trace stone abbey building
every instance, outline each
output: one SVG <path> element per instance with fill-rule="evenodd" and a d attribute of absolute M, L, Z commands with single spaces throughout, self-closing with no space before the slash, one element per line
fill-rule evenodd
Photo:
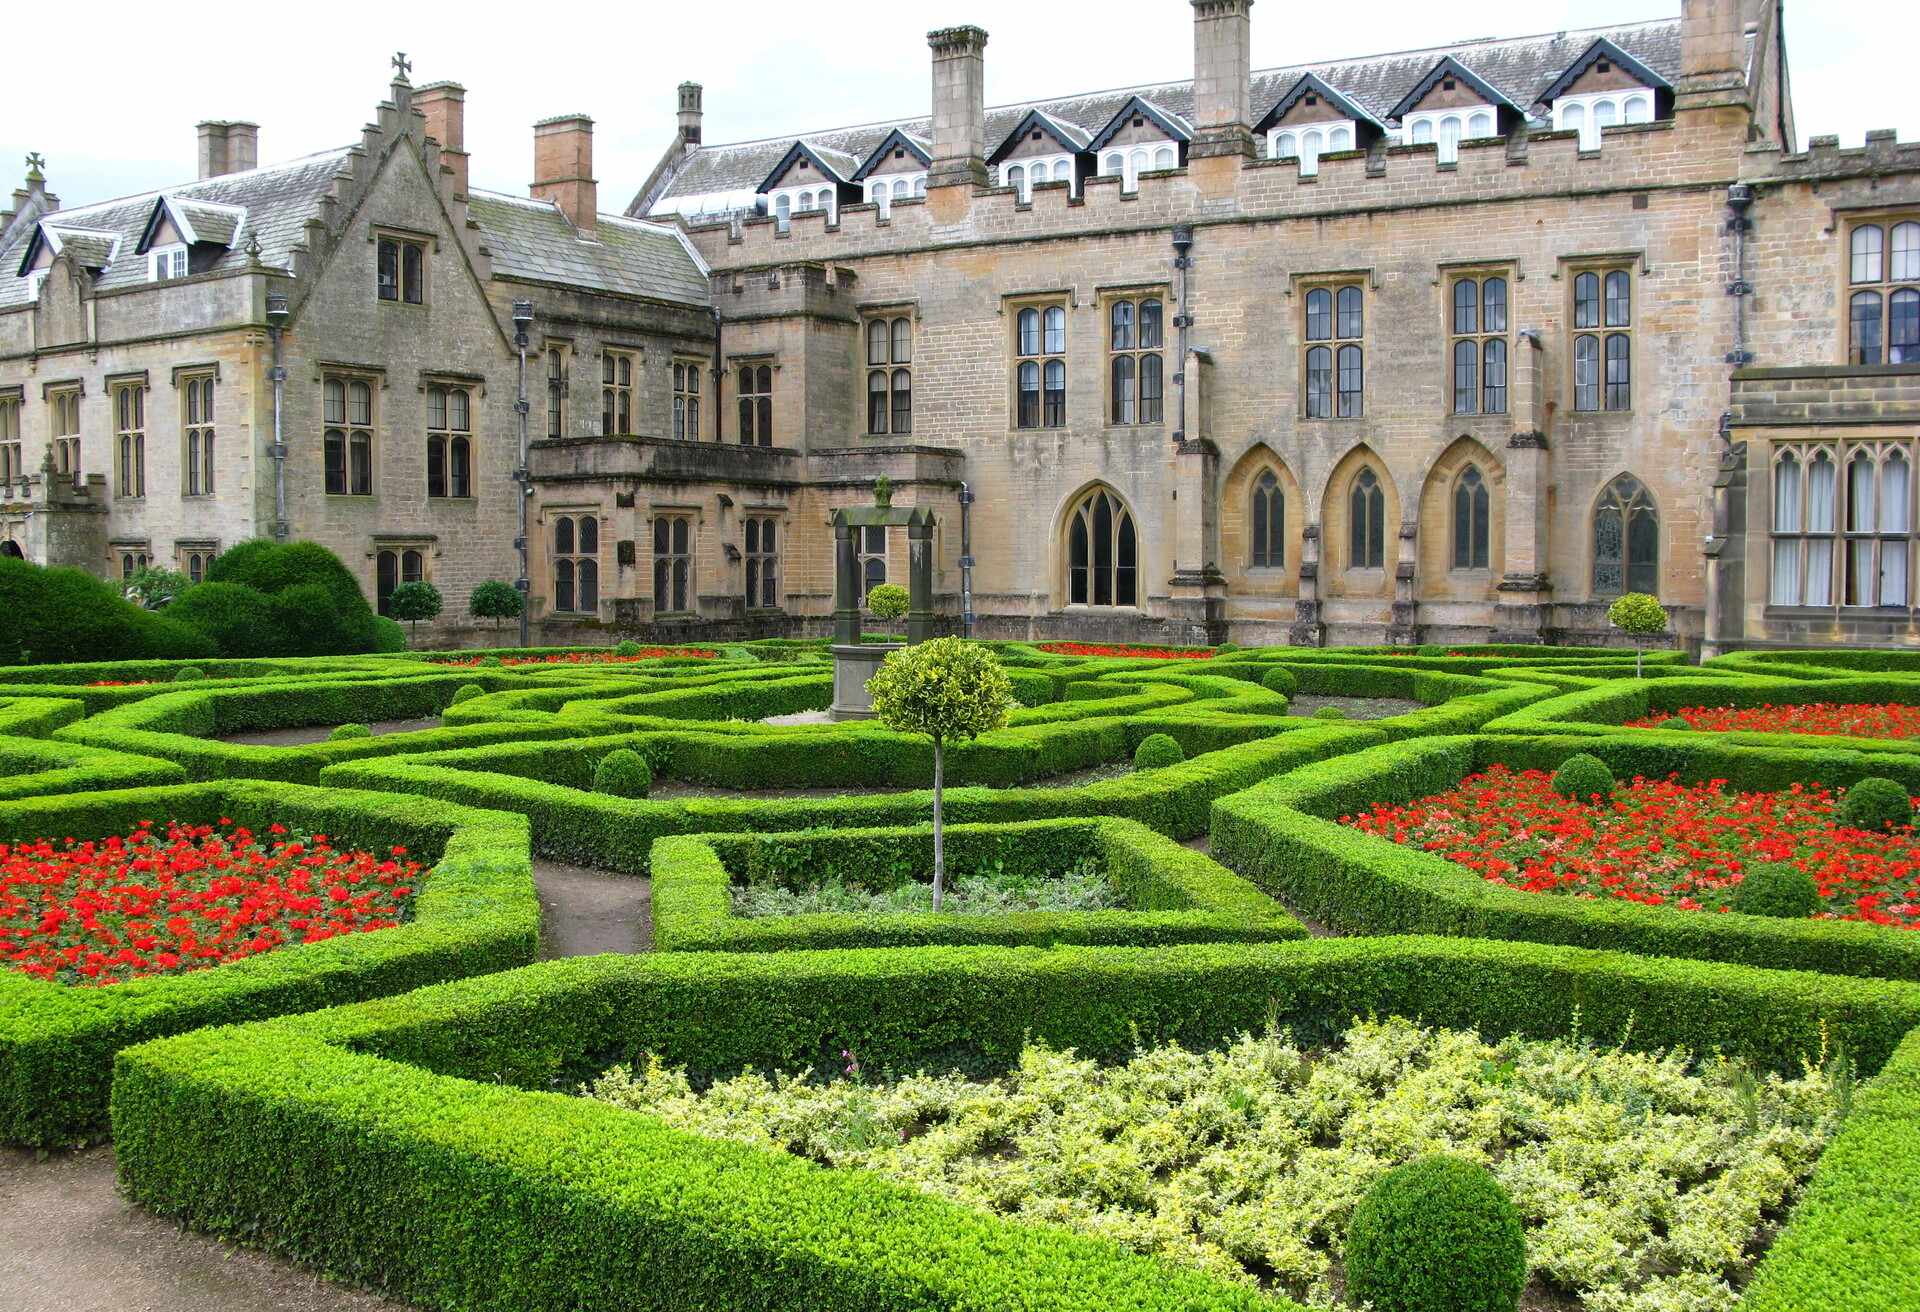
<path fill-rule="evenodd" d="M 201 124 L 199 179 L 163 193 L 62 210 L 35 168 L 0 229 L 0 549 L 113 574 L 156 560 L 194 572 L 223 544 L 277 531 L 326 542 L 357 567 L 373 596 L 412 576 L 435 580 L 458 612 L 473 582 L 514 576 L 525 501 L 533 612 L 546 641 L 580 640 L 597 628 L 663 639 L 825 631 L 831 606 L 831 514 L 891 480 L 894 504 L 933 512 L 938 609 L 984 636 L 1311 643 L 1605 640 L 1605 604 L 1624 590 L 1658 593 L 1683 636 L 1707 645 L 1915 642 L 1913 445 L 1920 434 L 1920 148 L 1873 132 L 1862 149 L 1797 138 L 1776 0 L 1684 0 L 1680 19 L 1276 69 L 1249 67 L 1250 0 L 1194 0 L 1193 79 L 998 108 L 984 106 L 985 32 L 966 26 L 931 33 L 931 115 L 747 143 L 706 143 L 699 86 L 680 86 L 675 136 L 660 160 L 618 162 L 639 187 L 623 217 L 598 212 L 591 120 L 573 115 L 537 124 L 530 198 L 469 190 L 458 85 L 411 86 L 404 67 L 357 144 L 263 169 L 250 123 Z M 906 538 L 869 529 L 858 545 L 866 581 L 905 577 Z M 532 303 L 524 357 L 532 441 L 519 474 L 517 301 Z"/>

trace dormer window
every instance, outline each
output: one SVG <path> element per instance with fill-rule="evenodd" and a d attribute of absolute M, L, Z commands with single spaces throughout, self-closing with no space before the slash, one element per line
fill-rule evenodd
<path fill-rule="evenodd" d="M 1318 158 L 1323 153 L 1351 150 L 1355 148 L 1356 126 L 1353 120 L 1337 120 L 1305 126 L 1274 129 L 1268 132 L 1268 156 L 1274 159 L 1296 158 L 1299 162 L 1299 171 L 1302 176 L 1311 176 L 1317 173 Z"/>
<path fill-rule="evenodd" d="M 1101 173 L 1105 176 L 1117 176 L 1121 178 L 1123 191 L 1131 192 L 1137 189 L 1140 174 L 1149 171 L 1177 168 L 1178 164 L 1178 150 L 1173 143 L 1155 145 L 1136 145 L 1106 150 L 1101 155 Z"/>
<path fill-rule="evenodd" d="M 47 277 L 47 270 L 38 270 L 27 275 L 27 287 L 29 300 L 38 301 Z"/>
<path fill-rule="evenodd" d="M 1655 96 L 1653 90 L 1645 87 L 1632 87 L 1608 91 L 1558 97 L 1553 102 L 1553 125 L 1556 130 L 1579 132 L 1579 147 L 1584 151 L 1601 148 L 1603 129 L 1619 124 L 1648 123 L 1655 119 Z"/>
<path fill-rule="evenodd" d="M 832 183 L 781 189 L 770 196 L 769 211 L 774 218 L 777 231 L 787 232 L 791 215 L 824 210 L 830 223 L 836 218 L 836 188 Z"/>
<path fill-rule="evenodd" d="M 1059 155 L 1010 161 L 1002 165 L 1001 185 L 1014 188 L 1022 202 L 1030 202 L 1034 183 L 1067 182 L 1071 191 L 1073 179 L 1073 161 L 1071 156 L 1063 153 Z"/>
<path fill-rule="evenodd" d="M 188 257 L 186 244 L 181 243 L 155 248 L 149 251 L 149 280 L 154 282 L 183 278 L 188 274 Z"/>
<path fill-rule="evenodd" d="M 1402 124 L 1403 140 L 1410 144 L 1436 144 L 1439 163 L 1452 163 L 1457 160 L 1459 143 L 1463 140 L 1484 139 L 1498 136 L 1498 120 L 1494 108 L 1488 104 L 1436 111 L 1422 111 L 1405 114 Z"/>
<path fill-rule="evenodd" d="M 918 172 L 875 177 L 867 181 L 867 199 L 878 206 L 883 216 L 889 214 L 891 203 L 896 200 L 912 198 L 924 198 L 926 193 L 926 172 Z"/>

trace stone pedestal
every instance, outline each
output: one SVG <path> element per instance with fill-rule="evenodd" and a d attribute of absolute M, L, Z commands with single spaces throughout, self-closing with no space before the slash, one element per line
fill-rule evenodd
<path fill-rule="evenodd" d="M 889 653 L 904 648 L 904 643 L 864 644 L 836 644 L 829 647 L 834 663 L 834 694 L 829 714 L 834 721 L 869 719 L 875 717 L 866 684 Z"/>

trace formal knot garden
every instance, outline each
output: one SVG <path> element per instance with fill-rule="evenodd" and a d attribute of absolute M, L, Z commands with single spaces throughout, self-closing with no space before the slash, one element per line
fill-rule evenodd
<path fill-rule="evenodd" d="M 124 1195 L 145 1209 L 425 1308 L 1143 1309 L 1692 1312 L 1913 1308 L 1920 1275 L 1920 656 L 1870 651 L 1736 653 L 1693 666 L 1676 653 L 1497 646 L 1321 649 L 924 642 L 888 656 L 870 687 L 877 719 L 838 719 L 828 644 L 792 642 L 15 666 L 0 676 L 0 1137 L 49 1151 L 111 1137 Z M 540 873 L 560 863 L 651 890 L 642 951 L 553 959 Z"/>

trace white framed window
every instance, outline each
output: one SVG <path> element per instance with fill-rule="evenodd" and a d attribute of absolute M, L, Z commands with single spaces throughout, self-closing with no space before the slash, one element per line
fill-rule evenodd
<path fill-rule="evenodd" d="M 1111 148 L 1101 152 L 1101 175 L 1121 177 L 1123 191 L 1131 192 L 1137 189 L 1139 177 L 1145 172 L 1178 167 L 1178 148 L 1171 142 L 1155 144 L 1151 143 Z"/>
<path fill-rule="evenodd" d="M 38 301 L 46 280 L 47 270 L 40 270 L 27 274 L 28 292 L 28 298 L 32 301 Z"/>
<path fill-rule="evenodd" d="M 1016 189 L 1022 202 L 1031 202 L 1033 186 L 1038 183 L 1067 182 L 1071 195 L 1074 178 L 1073 156 L 1063 153 L 1056 155 L 1009 161 L 1001 166 L 1000 185 Z"/>
<path fill-rule="evenodd" d="M 837 219 L 836 187 L 829 183 L 783 188 L 768 194 L 769 212 L 773 217 L 778 230 L 787 231 L 792 215 L 824 210 L 830 223 Z"/>
<path fill-rule="evenodd" d="M 1552 109 L 1553 128 L 1562 131 L 1578 131 L 1580 148 L 1587 151 L 1600 148 L 1603 128 L 1624 123 L 1645 123 L 1654 121 L 1654 92 L 1644 86 L 1555 98 Z"/>
<path fill-rule="evenodd" d="M 1410 144 L 1437 144 L 1439 163 L 1456 162 L 1460 141 L 1498 136 L 1497 115 L 1491 105 L 1477 105 L 1434 111 L 1420 111 L 1406 114 L 1401 125 L 1402 140 Z"/>
<path fill-rule="evenodd" d="M 1321 154 L 1355 149 L 1357 125 L 1350 119 L 1315 124 L 1310 126 L 1271 129 L 1268 134 L 1268 156 L 1274 159 L 1296 158 L 1299 162 L 1299 173 L 1304 176 L 1317 174 L 1317 162 Z"/>
<path fill-rule="evenodd" d="M 917 173 L 889 175 L 867 179 L 866 188 L 866 199 L 878 206 L 883 216 L 889 214 L 892 201 L 913 198 L 925 198 L 926 172 Z"/>
<path fill-rule="evenodd" d="M 157 281 L 184 278 L 188 271 L 187 247 L 182 243 L 152 249 L 148 252 L 149 281 Z"/>

